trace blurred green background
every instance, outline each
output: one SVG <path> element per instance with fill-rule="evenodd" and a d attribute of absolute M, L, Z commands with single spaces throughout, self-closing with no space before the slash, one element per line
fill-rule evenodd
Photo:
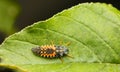
<path fill-rule="evenodd" d="M 112 4 L 112 5 L 120 10 L 120 0 L 0 0 L 0 43 L 2 43 L 6 37 L 14 33 L 19 31 L 25 27 L 34 23 L 38 21 L 45 20 L 51 17 L 55 14 L 63 10 L 71 7 L 72 6 L 76 5 L 80 3 L 89 2 L 98 2 Z"/>

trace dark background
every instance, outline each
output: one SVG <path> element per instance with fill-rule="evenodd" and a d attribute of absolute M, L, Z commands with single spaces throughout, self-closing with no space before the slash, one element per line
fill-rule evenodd
<path fill-rule="evenodd" d="M 38 21 L 45 20 L 51 17 L 55 14 L 57 14 L 57 13 L 62 11 L 63 10 L 71 7 L 80 3 L 91 2 L 98 2 L 112 4 L 112 5 L 120 10 L 120 0 L 13 0 L 15 1 L 20 5 L 21 9 L 20 13 L 17 18 L 14 25 L 15 25 L 15 26 L 18 30 L 19 31 L 25 27 L 34 23 Z M 0 43 L 3 41 L 6 36 L 4 35 L 6 34 L 0 33 Z"/>
<path fill-rule="evenodd" d="M 17 20 L 15 24 L 17 28 L 18 26 L 19 30 L 29 25 L 34 23 L 35 22 L 42 20 L 48 19 L 49 18 L 55 14 L 62 11 L 63 10 L 71 7 L 80 3 L 89 2 L 99 2 L 111 4 L 115 7 L 119 9 L 120 9 L 120 0 L 18 0 L 18 2 L 22 8 L 22 10 L 18 18 L 17 19 Z"/>

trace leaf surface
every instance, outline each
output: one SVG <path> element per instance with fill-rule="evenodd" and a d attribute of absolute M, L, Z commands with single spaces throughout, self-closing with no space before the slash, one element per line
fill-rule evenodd
<path fill-rule="evenodd" d="M 66 10 L 60 13 L 45 21 L 41 21 L 34 24 L 25 28 L 21 31 L 12 35 L 6 39 L 3 43 L 0 48 L 0 53 L 1 63 L 6 64 L 13 64 L 27 70 L 27 71 L 36 72 L 40 71 L 43 72 L 58 72 L 56 71 L 63 72 L 69 72 L 73 71 L 78 72 L 94 72 L 98 71 L 105 72 L 109 72 L 120 71 L 118 65 L 119 67 L 120 59 L 120 12 L 116 9 L 110 5 L 109 5 L 102 3 L 83 3 Z M 64 62 L 63 64 L 59 59 L 60 58 L 53 59 L 49 59 L 37 56 L 32 53 L 31 49 L 42 45 L 50 45 L 52 40 L 53 41 L 55 45 L 59 45 L 62 40 L 62 45 L 64 45 L 68 42 L 72 43 L 68 46 L 67 46 L 70 51 L 69 54 L 74 57 L 73 59 L 68 57 L 64 57 L 62 58 Z M 114 63 L 112 64 L 109 63 Z"/>

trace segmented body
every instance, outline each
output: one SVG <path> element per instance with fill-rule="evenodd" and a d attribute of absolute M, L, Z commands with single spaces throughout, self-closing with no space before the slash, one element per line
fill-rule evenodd
<path fill-rule="evenodd" d="M 44 57 L 50 58 L 54 58 L 57 57 L 55 58 L 60 57 L 67 55 L 69 51 L 65 46 L 57 45 L 43 45 L 45 46 L 35 47 L 37 48 L 32 48 L 32 52 L 37 55 Z"/>

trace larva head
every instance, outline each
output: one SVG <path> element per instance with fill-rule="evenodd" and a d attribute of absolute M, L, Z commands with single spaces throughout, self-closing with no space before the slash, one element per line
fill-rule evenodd
<path fill-rule="evenodd" d="M 57 45 L 56 47 L 55 45 L 56 49 L 56 55 L 59 57 L 63 56 L 68 54 L 69 52 L 68 48 L 64 46 Z"/>

